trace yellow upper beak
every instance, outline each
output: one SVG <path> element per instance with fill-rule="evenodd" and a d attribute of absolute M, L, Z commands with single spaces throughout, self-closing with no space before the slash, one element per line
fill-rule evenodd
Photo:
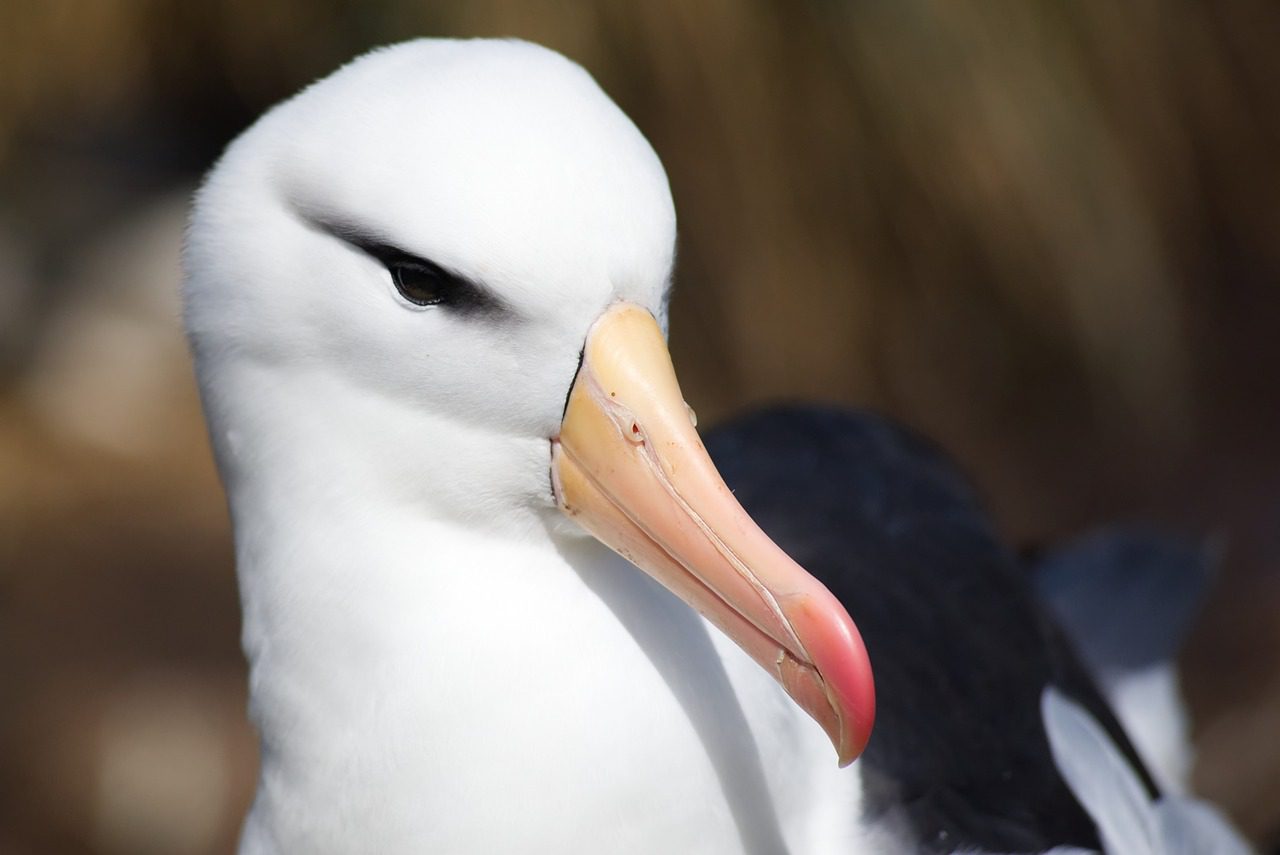
<path fill-rule="evenodd" d="M 870 664 L 860 636 L 845 609 L 825 587 L 796 564 L 759 529 L 734 498 L 703 447 L 678 386 L 663 335 L 651 313 L 635 304 L 619 303 L 609 308 L 591 327 L 558 437 L 553 442 L 552 478 L 559 507 L 593 535 L 650 574 L 715 624 L 776 678 L 797 703 L 821 724 L 836 747 L 841 765 L 849 763 L 865 748 L 874 717 L 874 693 Z"/>

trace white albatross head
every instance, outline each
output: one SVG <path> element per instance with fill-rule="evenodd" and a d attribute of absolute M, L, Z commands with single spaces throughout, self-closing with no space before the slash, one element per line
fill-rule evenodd
<path fill-rule="evenodd" d="M 697 438 L 671 368 L 663 333 L 675 238 L 675 210 L 661 164 L 646 140 L 582 69 L 553 52 L 523 42 L 420 40 L 370 53 L 275 108 L 232 144 L 199 193 L 186 248 L 186 319 L 219 466 L 229 491 L 269 491 L 280 501 L 324 501 L 355 508 L 361 496 L 326 493 L 324 467 L 342 466 L 414 512 L 456 519 L 480 529 L 550 530 L 557 538 L 585 529 L 650 573 L 732 637 L 826 729 L 844 763 L 857 756 L 869 735 L 874 705 L 867 655 L 847 613 L 826 589 L 791 561 L 749 520 L 719 477 Z M 293 443 L 310 449 L 306 459 L 269 480 L 260 476 Z"/>

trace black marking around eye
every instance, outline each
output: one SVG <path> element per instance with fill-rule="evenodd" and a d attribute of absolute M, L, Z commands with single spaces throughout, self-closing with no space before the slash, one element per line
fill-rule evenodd
<path fill-rule="evenodd" d="M 421 306 L 437 305 L 464 313 L 491 314 L 503 314 L 509 310 L 505 303 L 486 287 L 426 258 L 408 252 L 394 245 L 375 232 L 349 222 L 316 215 L 300 209 L 299 214 L 305 222 L 320 231 L 334 237 L 372 257 L 386 267 L 393 283 L 407 300 Z M 402 287 L 403 270 L 428 273 L 439 281 L 438 298 L 422 301 L 409 296 Z"/>

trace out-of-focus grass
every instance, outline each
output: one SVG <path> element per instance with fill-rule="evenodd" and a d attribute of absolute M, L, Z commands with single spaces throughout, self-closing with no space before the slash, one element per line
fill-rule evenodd
<path fill-rule="evenodd" d="M 221 851 L 229 845 L 252 771 L 252 747 L 242 722 L 235 602 L 225 524 L 176 325 L 176 256 L 183 194 L 229 138 L 264 108 L 366 47 L 422 34 L 523 35 L 563 51 L 588 67 L 651 139 L 668 169 L 682 224 L 672 345 L 688 396 L 708 422 L 754 402 L 787 396 L 878 405 L 936 437 L 974 474 L 1006 532 L 1017 542 L 1063 535 L 1094 521 L 1139 516 L 1221 536 L 1226 545 L 1223 589 L 1187 660 L 1202 737 L 1199 781 L 1261 838 L 1280 835 L 1280 637 L 1280 449 L 1280 342 L 1280 165 L 1279 8 L 1272 4 L 1060 3 L 648 2 L 213 2 L 55 0 L 0 9 L 0 467 L 0 754 L 0 852 Z"/>

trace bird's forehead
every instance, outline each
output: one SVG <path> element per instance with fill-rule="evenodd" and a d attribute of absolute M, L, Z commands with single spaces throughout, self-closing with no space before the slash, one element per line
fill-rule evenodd
<path fill-rule="evenodd" d="M 669 265 L 674 235 L 674 211 L 662 166 L 641 134 L 582 69 L 555 54 L 529 45 L 501 42 L 461 51 L 455 43 L 423 42 L 368 56 L 304 93 L 290 108 L 296 116 L 278 162 L 286 193 L 299 205 L 358 219 L 413 251 L 486 278 L 551 281 L 558 277 L 662 277 L 666 271 L 648 268 Z"/>

